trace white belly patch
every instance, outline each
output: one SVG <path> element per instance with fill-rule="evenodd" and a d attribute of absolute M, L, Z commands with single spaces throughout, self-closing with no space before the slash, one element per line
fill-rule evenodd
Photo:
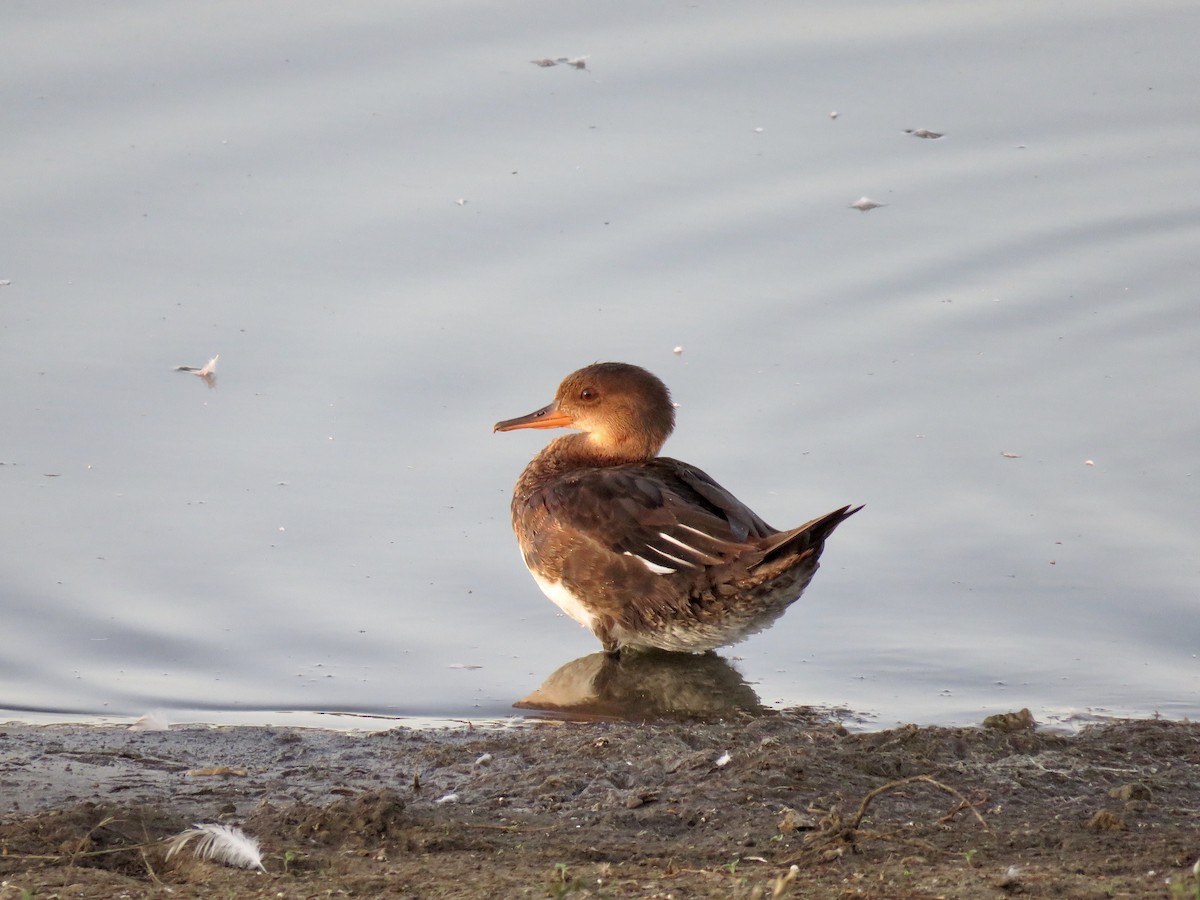
<path fill-rule="evenodd" d="M 551 582 L 530 569 L 533 578 L 543 593 L 571 618 L 587 629 L 592 629 L 595 620 L 593 615 L 587 611 L 577 598 L 560 582 Z"/>

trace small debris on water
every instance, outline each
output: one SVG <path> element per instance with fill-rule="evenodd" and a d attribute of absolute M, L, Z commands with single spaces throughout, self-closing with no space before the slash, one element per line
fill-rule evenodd
<path fill-rule="evenodd" d="M 829 113 L 829 118 L 832 120 L 836 120 L 839 115 L 838 111 L 834 110 Z"/>
<path fill-rule="evenodd" d="M 572 67 L 578 70 L 586 69 L 586 60 L 590 57 L 586 55 L 573 58 L 566 57 L 546 58 L 542 58 L 530 60 L 532 64 L 543 68 L 556 66 L 560 64 Z"/>
<path fill-rule="evenodd" d="M 473 664 L 454 663 L 449 665 L 448 668 L 455 669 L 472 670 L 481 669 L 483 665 Z"/>
<path fill-rule="evenodd" d="M 174 370 L 179 371 L 191 372 L 201 377 L 213 374 L 215 371 L 217 363 L 219 359 L 219 353 L 213 357 L 202 367 L 198 367 L 183 365 L 176 366 Z"/>
<path fill-rule="evenodd" d="M 1001 455 L 1005 458 L 1012 459 L 1021 458 L 1020 454 L 1005 451 Z"/>
<path fill-rule="evenodd" d="M 865 196 L 863 196 L 848 206 L 864 212 L 887 205 L 873 200 Z"/>
<path fill-rule="evenodd" d="M 905 129 L 905 133 L 915 137 L 925 139 L 938 139 L 943 137 L 944 133 L 935 132 L 924 128 L 916 129 Z"/>
<path fill-rule="evenodd" d="M 189 372 L 203 379 L 211 389 L 216 385 L 216 368 L 219 358 L 219 354 L 215 354 L 203 367 L 198 367 L 183 365 L 174 366 L 175 371 Z"/>
<path fill-rule="evenodd" d="M 673 348 L 673 354 L 677 356 L 681 355 L 684 351 L 682 346 L 677 346 Z"/>

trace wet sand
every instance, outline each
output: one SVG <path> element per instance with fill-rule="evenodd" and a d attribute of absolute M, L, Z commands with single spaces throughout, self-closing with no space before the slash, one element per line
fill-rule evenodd
<path fill-rule="evenodd" d="M 1197 897 L 1193 865 L 1200 854 L 1200 725 L 1139 720 L 1092 727 L 1072 736 L 1032 729 L 1018 717 L 985 729 L 903 728 L 860 734 L 795 711 L 771 715 L 732 714 L 717 722 L 553 722 L 506 729 L 462 728 L 353 733 L 291 728 L 185 726 L 154 732 L 87 726 L 0 725 L 0 897 L 608 897 Z M 202 821 L 234 823 L 261 841 L 265 874 L 197 860 L 186 850 L 167 860 L 164 839 Z"/>

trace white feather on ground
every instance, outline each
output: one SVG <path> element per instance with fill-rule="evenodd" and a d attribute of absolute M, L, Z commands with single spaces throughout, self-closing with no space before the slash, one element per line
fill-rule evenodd
<path fill-rule="evenodd" d="M 169 846 L 166 856 L 168 860 L 194 839 L 198 839 L 193 851 L 195 857 L 209 860 L 229 866 L 266 871 L 262 861 L 262 854 L 257 840 L 235 826 L 211 823 L 197 823 L 191 828 L 169 839 Z"/>
<path fill-rule="evenodd" d="M 129 731 L 164 731 L 169 730 L 170 726 L 169 722 L 164 714 L 158 711 L 152 711 L 142 716 L 129 726 Z"/>

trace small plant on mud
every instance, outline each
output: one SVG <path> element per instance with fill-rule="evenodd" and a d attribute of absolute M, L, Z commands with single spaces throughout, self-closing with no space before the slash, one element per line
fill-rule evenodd
<path fill-rule="evenodd" d="M 1200 859 L 1193 867 L 1190 875 L 1186 874 L 1173 878 L 1170 884 L 1171 897 L 1181 900 L 1200 900 Z"/>
<path fill-rule="evenodd" d="M 975 847 L 963 853 L 968 867 L 974 867 L 974 858 L 978 851 Z"/>
<path fill-rule="evenodd" d="M 735 859 L 728 863 L 723 865 L 722 867 L 728 870 L 731 875 L 735 874 L 738 866 L 740 862 L 740 859 Z"/>
<path fill-rule="evenodd" d="M 549 893 L 551 897 L 561 900 L 574 892 L 580 885 L 575 882 L 568 873 L 568 865 L 564 863 L 556 863 L 554 867 L 554 873 L 552 881 L 549 887 Z"/>

